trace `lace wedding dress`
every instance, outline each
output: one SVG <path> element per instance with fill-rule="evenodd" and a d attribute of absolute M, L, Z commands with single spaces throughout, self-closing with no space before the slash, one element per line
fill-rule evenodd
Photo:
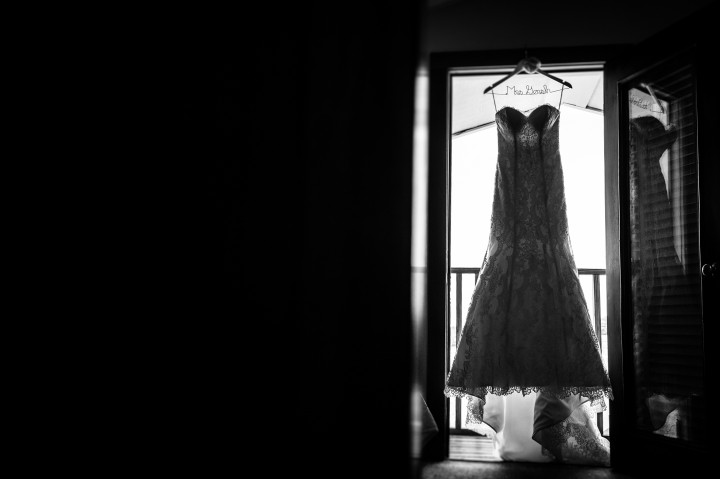
<path fill-rule="evenodd" d="M 559 144 L 559 110 L 551 105 L 542 105 L 527 115 L 509 106 L 495 113 L 498 132 L 498 155 L 489 243 L 468 311 L 460 342 L 446 382 L 445 395 L 468 398 L 468 424 L 484 423 L 494 428 L 496 444 L 503 459 L 526 461 L 556 461 L 572 463 L 609 465 L 609 444 L 591 420 L 591 407 L 605 409 L 604 396 L 613 397 L 610 381 L 602 360 L 598 340 L 593 329 L 575 265 L 569 236 Z"/>
<path fill-rule="evenodd" d="M 672 336 L 684 338 L 702 338 L 702 322 L 689 319 L 702 317 L 696 297 L 699 285 L 693 284 L 692 276 L 685 273 L 674 243 L 673 210 L 660 162 L 663 155 L 677 139 L 679 133 L 673 125 L 666 126 L 659 120 L 651 116 L 643 116 L 630 120 L 630 150 L 629 177 L 631 213 L 630 230 L 632 258 L 631 271 L 633 318 L 634 365 L 636 373 L 636 405 L 638 427 L 672 437 L 678 437 L 677 424 L 687 424 L 691 397 L 702 394 L 703 362 L 702 348 L 685 347 L 672 350 L 657 338 Z M 668 359 L 676 361 L 679 357 L 688 370 L 679 377 L 667 374 Z"/>

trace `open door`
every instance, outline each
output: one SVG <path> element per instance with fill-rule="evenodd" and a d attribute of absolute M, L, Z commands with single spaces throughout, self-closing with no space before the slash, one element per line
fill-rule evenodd
<path fill-rule="evenodd" d="M 714 374 L 712 341 L 718 338 L 716 326 L 709 318 L 720 318 L 720 271 L 719 201 L 717 191 L 719 175 L 718 154 L 711 143 L 717 132 L 717 95 L 711 72 L 714 57 L 710 9 L 705 9 L 650 38 L 605 65 L 606 201 L 609 367 L 616 399 L 611 402 L 611 455 L 614 468 L 645 475 L 651 472 L 688 472 L 709 464 L 710 444 L 716 425 L 709 383 Z"/>

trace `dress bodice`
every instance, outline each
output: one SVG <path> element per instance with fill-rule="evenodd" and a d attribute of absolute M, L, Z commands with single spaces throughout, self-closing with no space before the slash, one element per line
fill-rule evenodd
<path fill-rule="evenodd" d="M 557 121 L 559 117 L 559 110 L 551 105 L 545 104 L 534 109 L 527 116 L 515 108 L 507 106 L 499 110 L 496 114 L 496 123 L 498 127 L 499 140 L 516 143 L 527 149 L 535 149 L 538 145 L 538 141 L 550 132 L 557 134 Z"/>
<path fill-rule="evenodd" d="M 559 147 L 559 110 L 553 106 L 546 104 L 538 107 L 527 116 L 513 107 L 504 107 L 496 113 L 498 136 L 498 155 L 496 179 L 497 187 L 495 191 L 496 197 L 493 204 L 492 237 L 500 243 L 513 244 L 515 237 L 534 238 L 546 244 L 565 241 L 568 235 L 563 188 L 563 178 Z M 549 210 L 554 214 L 548 215 Z"/>

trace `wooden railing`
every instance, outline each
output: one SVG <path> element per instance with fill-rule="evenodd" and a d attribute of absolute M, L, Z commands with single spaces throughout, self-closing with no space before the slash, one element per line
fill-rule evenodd
<path fill-rule="evenodd" d="M 456 347 L 460 340 L 467 307 L 463 292 L 463 281 L 472 281 L 472 287 L 476 284 L 481 268 L 467 267 L 454 267 L 450 269 L 451 278 L 450 292 L 452 296 L 451 303 L 454 310 L 454 316 L 451 312 L 448 324 L 448 347 L 446 347 L 446 364 L 451 365 Z M 583 286 L 583 292 L 587 301 L 593 321 L 595 331 L 600 343 L 600 347 L 603 348 L 603 338 L 607 335 L 603 327 L 602 306 L 605 302 L 605 297 L 601 297 L 601 284 L 600 277 L 605 275 L 605 269 L 596 269 L 578 268 L 579 276 L 588 275 L 592 277 L 592 284 L 590 288 Z M 463 399 L 455 398 L 450 401 L 450 417 L 455 419 L 450 424 L 450 434 L 466 434 L 470 432 L 462 427 L 462 409 Z M 596 423 L 601 433 L 604 431 L 603 427 L 608 411 L 597 413 Z"/>

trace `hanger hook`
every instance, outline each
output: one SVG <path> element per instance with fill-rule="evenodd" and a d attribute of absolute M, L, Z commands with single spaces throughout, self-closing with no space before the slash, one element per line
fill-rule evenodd
<path fill-rule="evenodd" d="M 519 61 L 518 66 L 519 70 L 523 71 L 527 73 L 536 73 L 541 66 L 540 60 L 534 57 L 528 57 Z"/>

